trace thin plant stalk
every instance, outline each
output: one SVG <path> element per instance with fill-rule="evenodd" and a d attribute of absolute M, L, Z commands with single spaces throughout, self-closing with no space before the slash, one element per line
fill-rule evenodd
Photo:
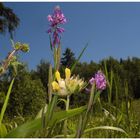
<path fill-rule="evenodd" d="M 111 104 L 112 95 L 112 91 L 113 77 L 113 71 L 111 67 L 110 75 L 110 79 L 109 77 L 109 73 L 107 69 L 107 62 L 105 59 L 104 64 L 105 74 L 107 79 L 108 85 L 109 88 L 107 89 L 108 93 L 108 103 Z"/>
<path fill-rule="evenodd" d="M 128 126 L 130 126 L 130 121 L 129 110 L 128 103 L 129 105 L 128 94 L 128 84 L 129 83 L 125 82 L 125 98 L 126 110 L 126 114 L 127 118 L 126 119 Z M 128 127 L 129 129 L 131 128 L 129 127 Z"/>
<path fill-rule="evenodd" d="M 51 101 L 51 103 L 49 103 L 48 109 L 46 113 L 46 123 L 45 121 L 46 125 L 46 129 L 48 126 L 49 122 L 52 118 L 53 116 L 54 110 L 57 104 L 58 96 L 56 95 L 54 95 Z M 51 128 L 48 132 L 47 130 L 46 136 L 49 137 L 51 134 L 52 129 Z M 53 127 L 52 126 L 52 128 L 53 128 Z"/>
<path fill-rule="evenodd" d="M 61 46 L 59 42 L 57 50 L 57 63 L 56 70 L 59 70 L 60 66 L 61 56 Z"/>
<path fill-rule="evenodd" d="M 118 78 L 120 77 L 116 76 L 114 79 L 115 89 L 115 100 L 116 108 L 118 108 L 119 108 L 119 104 L 118 95 L 118 83 L 119 79 Z M 118 114 L 118 113 L 117 109 L 116 110 L 116 118 Z"/>
<path fill-rule="evenodd" d="M 67 138 L 67 120 L 65 120 L 64 123 L 64 137 Z M 70 110 L 69 109 L 70 97 L 70 95 L 68 95 L 67 98 L 66 107 L 66 111 Z"/>
<path fill-rule="evenodd" d="M 0 127 L 3 119 L 3 117 L 5 112 L 8 104 L 9 99 L 11 92 L 12 88 L 15 78 L 13 78 L 11 82 L 8 90 L 7 95 L 2 108 L 0 116 Z"/>
<path fill-rule="evenodd" d="M 48 83 L 48 91 L 49 103 L 51 102 L 52 98 L 52 86 L 51 85 L 53 76 L 52 78 L 52 65 L 50 63 L 49 70 Z"/>
<path fill-rule="evenodd" d="M 94 85 L 93 83 L 91 90 L 90 96 L 87 108 L 87 110 L 83 118 L 82 124 L 80 121 L 81 126 L 80 129 L 81 130 L 77 130 L 76 137 L 76 138 L 80 138 L 84 132 L 84 131 L 86 127 L 89 115 L 91 109 L 93 105 L 94 99 L 95 83 Z"/>
<path fill-rule="evenodd" d="M 54 51 L 54 71 L 56 71 L 57 65 L 57 48 L 55 46 Z"/>

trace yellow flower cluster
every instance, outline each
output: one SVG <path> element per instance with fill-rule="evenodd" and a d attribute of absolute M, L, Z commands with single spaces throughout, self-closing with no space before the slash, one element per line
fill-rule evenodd
<path fill-rule="evenodd" d="M 53 81 L 52 84 L 53 91 L 57 93 L 58 95 L 63 96 L 71 95 L 71 94 L 81 91 L 84 87 L 86 83 L 81 79 L 80 80 L 79 76 L 72 76 L 71 78 L 71 73 L 70 69 L 66 68 L 65 71 L 65 79 L 62 79 L 60 75 L 59 71 L 57 71 L 55 72 L 55 76 L 57 81 Z"/>

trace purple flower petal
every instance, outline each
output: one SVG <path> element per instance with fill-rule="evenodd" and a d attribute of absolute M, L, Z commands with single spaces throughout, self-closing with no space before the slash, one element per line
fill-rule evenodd
<path fill-rule="evenodd" d="M 47 33 L 52 33 L 52 29 L 51 28 L 47 30 Z"/>
<path fill-rule="evenodd" d="M 49 16 L 47 17 L 49 22 L 53 22 L 52 16 L 51 15 L 47 15 Z"/>
<path fill-rule="evenodd" d="M 94 84 L 95 80 L 96 79 L 92 77 L 89 81 L 91 85 Z"/>
<path fill-rule="evenodd" d="M 97 89 L 102 91 L 102 90 L 106 89 L 107 82 L 104 74 L 100 71 L 98 71 L 95 75 L 95 77 L 92 77 L 89 82 L 91 83 L 89 84 L 93 84 L 95 81 L 96 87 Z"/>
<path fill-rule="evenodd" d="M 60 33 L 63 33 L 64 32 L 64 28 L 57 27 L 57 31 Z"/>
<path fill-rule="evenodd" d="M 53 15 L 48 15 L 48 20 L 50 23 L 51 30 L 50 28 L 48 31 L 49 34 L 52 33 L 53 43 L 52 42 L 53 46 L 54 46 L 59 43 L 60 43 L 60 38 L 59 40 L 60 36 L 59 34 L 63 33 L 64 31 L 64 29 L 60 27 L 57 27 L 61 25 L 59 24 L 65 24 L 66 23 L 66 19 L 59 6 L 57 6 L 54 8 L 54 11 Z"/>

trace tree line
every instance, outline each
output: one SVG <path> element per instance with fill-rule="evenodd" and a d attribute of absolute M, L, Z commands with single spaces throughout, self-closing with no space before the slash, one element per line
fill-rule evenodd
<path fill-rule="evenodd" d="M 41 60 L 39 64 L 37 65 L 36 69 L 29 71 L 27 65 L 21 65 L 18 69 L 18 74 L 16 78 L 10 99 L 8 107 L 6 112 L 8 116 L 12 117 L 17 115 L 26 116 L 31 115 L 35 115 L 46 102 L 48 102 L 47 88 L 48 84 L 48 75 L 49 67 L 50 63 L 46 60 Z M 119 99 L 121 101 L 125 97 L 124 92 L 125 83 L 127 82 L 128 86 L 128 93 L 130 98 L 132 99 L 136 99 L 140 98 L 140 93 L 139 89 L 140 81 L 140 59 L 135 57 L 131 58 L 128 57 L 126 60 L 121 59 L 119 60 L 114 59 L 113 57 L 109 57 L 109 58 L 101 60 L 101 61 L 97 63 L 92 61 L 90 63 L 84 62 L 78 62 L 78 63 L 75 69 L 72 74 L 73 75 L 78 75 L 83 78 L 87 81 L 99 70 L 101 70 L 105 73 L 105 61 L 106 63 L 106 67 L 109 74 L 113 71 L 114 79 L 112 89 L 112 103 L 115 98 L 116 94 L 115 95 L 116 89 L 116 85 L 115 81 L 117 81 L 117 87 Z M 61 63 L 61 67 L 60 71 L 64 74 L 64 68 L 67 67 L 71 67 L 71 66 L 76 60 L 75 54 L 71 51 L 68 47 L 62 55 Z M 0 106 L 2 106 L 8 87 L 10 80 L 9 80 L 11 75 L 10 71 L 10 67 L 6 74 L 3 75 L 0 79 Z M 87 102 L 89 95 L 86 91 L 83 91 L 82 93 L 71 96 L 71 107 L 73 106 L 84 105 L 86 101 Z M 107 95 L 108 93 L 106 89 L 101 95 L 103 100 L 107 102 Z M 64 109 L 64 104 L 60 102 L 59 106 Z"/>

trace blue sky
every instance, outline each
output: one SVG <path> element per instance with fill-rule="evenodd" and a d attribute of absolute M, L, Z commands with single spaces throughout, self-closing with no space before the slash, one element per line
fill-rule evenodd
<path fill-rule="evenodd" d="M 52 13 L 53 9 L 56 5 L 60 5 L 63 12 L 68 21 L 64 26 L 65 30 L 64 34 L 62 36 L 62 42 L 63 52 L 68 46 L 74 52 L 77 57 L 81 50 L 85 45 L 87 43 L 89 43 L 88 47 L 81 59 L 82 63 L 84 61 L 89 62 L 92 60 L 97 62 L 104 58 L 111 56 L 118 59 L 121 58 L 126 59 L 129 55 L 130 57 L 134 56 L 139 57 L 140 51 L 140 3 L 122 3 L 108 2 L 104 3 L 100 2 L 88 2 L 90 3 L 82 2 L 48 2 L 38 3 L 40 2 L 32 3 L 10 2 L 8 3 L 3 3 L 7 6 L 13 9 L 20 19 L 20 26 L 17 28 L 15 36 L 15 41 L 19 41 L 30 45 L 30 52 L 27 54 L 21 54 L 21 60 L 28 63 L 29 69 L 34 69 L 41 59 L 43 59 L 53 62 L 52 57 L 51 51 L 49 46 L 49 42 L 48 35 L 46 32 L 49 26 L 48 27 L 47 15 Z M 4 59 L 8 51 L 11 50 L 11 46 L 8 33 L 5 35 L 0 35 L 0 52 L 0 60 Z"/>

